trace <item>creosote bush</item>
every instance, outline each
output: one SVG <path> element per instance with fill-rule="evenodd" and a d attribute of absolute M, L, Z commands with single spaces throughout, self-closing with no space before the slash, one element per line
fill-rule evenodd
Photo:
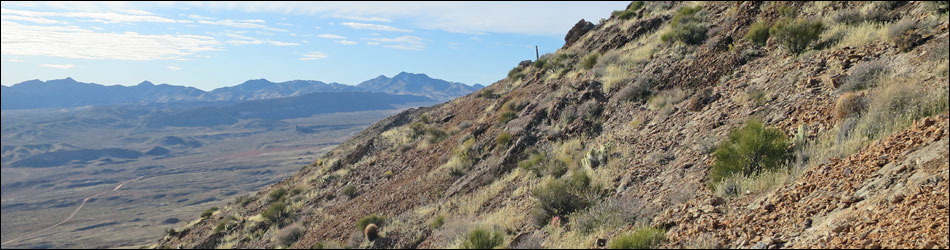
<path fill-rule="evenodd" d="M 203 212 L 200 216 L 202 218 L 207 218 L 211 216 L 217 211 L 220 209 L 217 207 L 211 207 Z"/>
<path fill-rule="evenodd" d="M 581 68 L 588 70 L 591 70 L 596 65 L 598 57 L 600 56 L 600 54 L 595 52 L 596 53 L 591 53 L 584 57 L 580 64 Z"/>
<path fill-rule="evenodd" d="M 351 185 L 347 185 L 342 191 L 343 194 L 349 198 L 354 198 L 358 194 L 358 190 L 357 189 L 354 185 L 350 184 Z"/>
<path fill-rule="evenodd" d="M 283 229 L 278 232 L 277 237 L 278 242 L 281 246 L 288 247 L 296 242 L 303 236 L 304 232 L 303 228 L 294 224 Z"/>
<path fill-rule="evenodd" d="M 282 202 L 278 201 L 270 204 L 268 207 L 261 215 L 268 221 L 275 224 L 280 224 L 289 216 L 285 211 L 287 206 Z"/>
<path fill-rule="evenodd" d="M 356 225 L 356 229 L 360 232 L 362 233 L 368 225 L 373 224 L 377 225 L 378 227 L 382 227 L 386 220 L 386 217 L 376 214 L 372 214 L 363 217 L 357 221 Z"/>
<path fill-rule="evenodd" d="M 753 43 L 758 46 L 765 46 L 769 37 L 769 30 L 772 26 L 767 23 L 761 21 L 751 25 L 748 31 L 745 36 L 745 38 Z"/>
<path fill-rule="evenodd" d="M 596 194 L 600 188 L 596 185 L 592 185 L 591 177 L 585 171 L 574 171 L 571 175 L 565 178 L 554 179 L 533 190 L 531 195 L 540 202 L 539 207 L 532 211 L 532 216 L 536 225 L 541 226 L 545 225 L 555 216 L 564 217 L 572 213 L 589 207 L 594 201 L 590 199 L 592 193 Z"/>
<path fill-rule="evenodd" d="M 672 27 L 668 32 L 661 35 L 661 40 L 666 43 L 672 43 L 677 42 L 692 45 L 697 45 L 706 40 L 706 33 L 708 29 L 702 22 L 701 18 L 697 14 L 702 10 L 702 6 L 697 6 L 693 7 L 685 7 L 680 9 L 674 16 L 671 22 Z"/>
<path fill-rule="evenodd" d="M 808 47 L 811 43 L 819 40 L 826 27 L 820 20 L 815 20 L 797 19 L 799 20 L 782 22 L 778 23 L 771 28 L 770 33 L 777 41 L 780 44 L 794 54 L 800 54 L 806 51 Z"/>
<path fill-rule="evenodd" d="M 506 132 L 501 132 L 496 138 L 496 147 L 504 149 L 505 148 L 509 145 L 512 139 L 512 135 L 511 134 Z"/>
<path fill-rule="evenodd" d="M 464 241 L 461 246 L 461 249 L 493 249 L 500 246 L 504 241 L 504 232 L 497 230 L 492 230 L 481 228 L 477 228 L 468 233 Z"/>
<path fill-rule="evenodd" d="M 644 228 L 640 228 L 631 233 L 616 238 L 611 241 L 609 245 L 609 249 L 651 249 L 655 248 L 665 240 L 665 230 L 649 227 Z"/>
<path fill-rule="evenodd" d="M 634 1 L 629 5 L 628 9 L 627 9 L 623 11 L 615 11 L 614 10 L 613 15 L 622 20 L 626 20 L 636 16 L 637 15 L 637 11 L 643 7 L 645 2 L 641 1 Z"/>
<path fill-rule="evenodd" d="M 730 132 L 728 136 L 728 140 L 718 147 L 715 153 L 715 163 L 709 174 L 711 184 L 717 183 L 723 179 L 736 174 L 740 174 L 747 177 L 759 174 L 763 171 L 775 169 L 783 165 L 788 158 L 789 143 L 785 134 L 779 129 L 767 127 L 757 120 L 750 120 L 744 127 Z"/>
<path fill-rule="evenodd" d="M 282 200 L 287 194 L 288 193 L 287 189 L 283 188 L 279 188 L 269 193 L 268 197 L 270 202 L 273 202 Z"/>

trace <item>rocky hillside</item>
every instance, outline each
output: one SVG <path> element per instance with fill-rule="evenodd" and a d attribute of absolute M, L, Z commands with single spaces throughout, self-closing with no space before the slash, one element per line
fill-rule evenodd
<path fill-rule="evenodd" d="M 581 21 L 568 33 L 564 48 L 513 68 L 507 77 L 472 94 L 433 107 L 409 110 L 377 123 L 287 180 L 208 212 L 191 222 L 173 229 L 153 247 L 218 248 L 297 248 L 340 247 L 369 248 L 712 248 L 870 248 L 881 247 L 948 248 L 948 128 L 948 18 L 946 2 L 634 2 L 597 24 Z"/>

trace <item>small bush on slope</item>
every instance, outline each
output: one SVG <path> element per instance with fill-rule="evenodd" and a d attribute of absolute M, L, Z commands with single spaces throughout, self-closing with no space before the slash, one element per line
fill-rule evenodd
<path fill-rule="evenodd" d="M 710 183 L 716 183 L 727 177 L 737 174 L 748 176 L 756 175 L 765 170 L 775 169 L 784 164 L 788 156 L 789 145 L 786 136 L 781 130 L 765 127 L 761 122 L 753 120 L 748 122 L 743 128 L 731 131 L 728 140 L 718 147 L 715 153 L 716 161 L 709 174 Z"/>
<path fill-rule="evenodd" d="M 475 229 L 469 232 L 465 240 L 462 244 L 461 249 L 492 249 L 497 247 L 501 245 L 504 241 L 504 233 L 496 230 L 491 230 L 479 228 L 480 229 Z"/>
<path fill-rule="evenodd" d="M 770 33 L 778 42 L 791 52 L 795 54 L 800 54 L 805 51 L 812 42 L 819 40 L 826 27 L 821 21 L 813 20 L 797 19 L 799 20 L 778 23 L 771 28 Z"/>
<path fill-rule="evenodd" d="M 611 241 L 608 249 L 652 249 L 656 247 L 665 240 L 665 231 L 661 229 L 651 228 L 639 228 L 632 233 L 621 236 Z"/>

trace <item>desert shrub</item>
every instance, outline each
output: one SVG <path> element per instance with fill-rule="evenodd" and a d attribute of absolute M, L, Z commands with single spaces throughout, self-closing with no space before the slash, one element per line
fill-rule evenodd
<path fill-rule="evenodd" d="M 283 202 L 278 201 L 271 203 L 268 207 L 261 215 L 268 221 L 275 224 L 281 224 L 288 216 L 286 211 L 286 206 Z"/>
<path fill-rule="evenodd" d="M 616 94 L 622 99 L 620 100 L 635 102 L 639 102 L 647 98 L 652 92 L 653 87 L 657 85 L 658 81 L 650 75 L 642 74 L 637 77 L 634 81 L 623 88 Z"/>
<path fill-rule="evenodd" d="M 626 20 L 636 16 L 637 14 L 637 10 L 641 9 L 644 5 L 644 1 L 634 1 L 629 5 L 628 9 L 627 9 L 623 11 L 617 11 L 613 12 L 613 15 L 622 20 Z"/>
<path fill-rule="evenodd" d="M 233 216 L 228 216 L 220 221 L 216 226 L 213 233 L 217 233 L 228 230 L 232 227 L 234 222 L 235 222 L 239 219 Z"/>
<path fill-rule="evenodd" d="M 469 138 L 463 142 L 455 149 L 451 158 L 446 163 L 443 167 L 448 169 L 450 175 L 457 177 L 461 176 L 474 164 L 474 160 L 472 158 L 471 152 L 475 142 L 474 138 Z"/>
<path fill-rule="evenodd" d="M 799 9 L 792 6 L 786 5 L 785 5 L 778 8 L 778 13 L 781 17 L 786 18 L 794 18 L 798 16 Z"/>
<path fill-rule="evenodd" d="M 582 115 L 585 119 L 589 120 L 593 120 L 597 118 L 603 110 L 603 106 L 595 99 L 592 99 L 585 102 L 578 106 L 577 111 L 578 115 Z"/>
<path fill-rule="evenodd" d="M 856 10 L 841 10 L 832 17 L 832 21 L 836 23 L 847 24 L 852 25 L 861 23 L 865 21 L 864 16 L 860 11 Z"/>
<path fill-rule="evenodd" d="M 853 93 L 855 92 L 850 92 L 842 95 L 837 101 L 834 107 L 834 112 L 836 120 L 840 121 L 849 118 L 855 117 L 861 115 L 867 108 L 867 101 L 863 94 Z"/>
<path fill-rule="evenodd" d="M 353 198 L 358 194 L 358 190 L 357 189 L 354 185 L 350 184 L 343 188 L 342 193 L 346 196 L 352 199 Z"/>
<path fill-rule="evenodd" d="M 310 248 L 313 249 L 344 249 L 344 245 L 339 242 L 329 241 L 321 241 L 316 243 Z"/>
<path fill-rule="evenodd" d="M 481 228 L 477 228 L 468 233 L 467 236 L 461 246 L 461 249 L 492 249 L 500 246 L 504 241 L 504 233 L 500 231 L 496 230 L 490 230 Z"/>
<path fill-rule="evenodd" d="M 386 217 L 376 214 L 372 214 L 363 217 L 358 220 L 356 224 L 356 228 L 359 232 L 363 232 L 368 225 L 372 224 L 376 225 L 380 227 L 385 223 L 386 219 Z"/>
<path fill-rule="evenodd" d="M 548 154 L 543 152 L 533 154 L 526 160 L 519 162 L 518 166 L 520 168 L 533 173 L 538 177 L 550 175 L 556 178 L 560 177 L 568 171 L 567 165 L 560 161 L 548 159 Z"/>
<path fill-rule="evenodd" d="M 525 75 L 523 72 L 523 69 L 520 67 L 515 67 L 508 72 L 508 78 L 512 80 L 518 80 L 522 79 Z"/>
<path fill-rule="evenodd" d="M 287 247 L 295 243 L 302 237 L 304 233 L 303 229 L 299 226 L 295 225 L 291 225 L 279 231 L 276 237 L 278 242 L 282 246 Z"/>
<path fill-rule="evenodd" d="M 843 92 L 850 91 L 859 91 L 871 88 L 877 86 L 880 81 L 880 78 L 890 72 L 890 67 L 885 60 L 877 60 L 869 62 L 861 62 L 853 68 L 851 73 L 842 85 L 839 90 Z"/>
<path fill-rule="evenodd" d="M 254 201 L 250 196 L 246 195 L 243 195 L 236 198 L 235 203 L 236 204 L 240 205 L 242 207 L 246 206 L 252 202 Z"/>
<path fill-rule="evenodd" d="M 279 188 L 275 190 L 274 190 L 268 195 L 270 203 L 271 202 L 279 201 L 281 200 L 286 196 L 288 192 L 287 189 L 283 188 Z"/>
<path fill-rule="evenodd" d="M 921 44 L 923 40 L 921 35 L 917 30 L 915 21 L 908 19 L 904 19 L 889 26 L 886 33 L 888 37 L 901 51 L 906 52 Z"/>
<path fill-rule="evenodd" d="M 742 128 L 731 131 L 728 136 L 728 140 L 719 146 L 715 153 L 715 163 L 710 171 L 709 176 L 711 183 L 716 183 L 727 177 L 737 174 L 748 176 L 756 175 L 765 170 L 775 169 L 783 165 L 788 157 L 789 145 L 785 134 L 779 129 L 766 127 L 759 121 L 751 120 Z"/>
<path fill-rule="evenodd" d="M 617 63 L 613 63 L 615 64 L 610 64 L 603 68 L 601 78 L 602 88 L 602 92 L 606 94 L 609 93 L 621 84 L 629 81 L 633 75 L 631 71 L 632 71 L 627 64 Z"/>
<path fill-rule="evenodd" d="M 826 28 L 824 24 L 818 20 L 812 20 L 798 19 L 798 20 L 787 22 L 781 22 L 773 26 L 770 31 L 771 35 L 775 38 L 778 43 L 782 45 L 791 52 L 795 54 L 800 54 L 807 50 L 808 46 L 819 39 Z"/>
<path fill-rule="evenodd" d="M 703 8 L 700 6 L 696 6 L 694 7 L 685 7 L 680 9 L 674 16 L 671 22 L 671 28 L 668 32 L 661 35 L 661 39 L 663 42 L 670 43 L 677 42 L 692 45 L 701 44 L 706 38 L 707 27 L 701 23 L 701 21 L 697 14 Z"/>
<path fill-rule="evenodd" d="M 485 88 L 480 92 L 479 92 L 478 96 L 482 98 L 490 99 L 494 99 L 500 97 L 500 95 L 494 93 L 494 90 L 490 88 Z M 523 74 L 522 73 L 520 77 L 516 76 L 518 79 L 523 78 Z"/>
<path fill-rule="evenodd" d="M 414 138 L 425 137 L 428 143 L 437 143 L 443 140 L 448 137 L 448 134 L 444 131 L 434 126 L 429 126 L 424 122 L 418 121 L 410 124 L 411 133 L 411 137 Z M 422 120 L 428 120 L 426 119 L 419 119 Z"/>
<path fill-rule="evenodd" d="M 517 116 L 517 114 L 515 112 L 506 110 L 507 111 L 503 111 L 499 116 L 498 121 L 500 124 L 505 124 L 510 121 L 516 118 Z"/>
<path fill-rule="evenodd" d="M 445 224 L 445 217 L 441 215 L 438 215 L 430 224 L 430 228 L 434 230 L 435 229 L 437 229 L 441 227 Z"/>
<path fill-rule="evenodd" d="M 928 6 L 927 7 L 937 14 L 947 14 L 948 10 L 950 10 L 950 1 L 929 1 L 927 2 Z"/>
<path fill-rule="evenodd" d="M 759 46 L 765 46 L 767 41 L 769 37 L 769 30 L 771 26 L 767 23 L 759 21 L 751 25 L 748 31 L 745 36 L 745 40 L 746 39 Z"/>
<path fill-rule="evenodd" d="M 877 1 L 875 2 L 876 6 L 875 7 L 885 10 L 892 10 L 898 8 L 907 4 L 909 2 L 905 1 Z"/>
<path fill-rule="evenodd" d="M 670 112 L 672 109 L 672 105 L 675 105 L 681 102 L 686 98 L 687 94 L 684 90 L 677 88 L 666 90 L 660 92 L 652 97 L 648 99 L 647 104 L 648 108 L 655 111 L 660 110 L 665 110 L 664 113 Z"/>
<path fill-rule="evenodd" d="M 636 207 L 630 207 L 634 204 L 627 202 L 622 202 L 618 199 L 613 199 L 596 204 L 585 210 L 572 214 L 570 222 L 572 231 L 575 230 L 584 234 L 591 234 L 602 228 L 618 228 L 635 222 L 637 216 L 635 213 L 641 210 Z"/>
<path fill-rule="evenodd" d="M 543 58 L 539 58 L 539 59 L 535 61 L 533 65 L 535 68 L 542 69 L 546 67 L 547 63 L 547 59 Z"/>
<path fill-rule="evenodd" d="M 665 240 L 665 230 L 649 227 L 644 228 L 640 228 L 631 233 L 616 238 L 611 241 L 609 245 L 609 249 L 651 249 L 655 248 Z"/>
<path fill-rule="evenodd" d="M 511 142 L 512 138 L 511 134 L 506 132 L 501 132 L 496 138 L 496 147 L 500 148 L 504 148 L 508 146 Z"/>
<path fill-rule="evenodd" d="M 598 189 L 591 186 L 591 177 L 582 171 L 574 171 L 569 178 L 562 178 L 554 179 L 540 186 L 532 191 L 532 196 L 536 198 L 540 203 L 538 208 L 531 213 L 536 224 L 540 226 L 546 224 L 553 216 L 559 216 L 563 217 L 576 211 L 587 208 L 593 201 L 589 199 L 588 193 L 592 191 L 596 192 Z"/>
<path fill-rule="evenodd" d="M 584 57 L 580 64 L 581 68 L 588 70 L 590 70 L 596 65 L 598 57 L 600 56 L 600 54 L 595 52 L 596 53 L 591 53 Z"/>
<path fill-rule="evenodd" d="M 217 207 L 212 207 L 208 209 L 201 213 L 200 217 L 203 218 L 207 218 L 211 216 L 220 209 Z"/>

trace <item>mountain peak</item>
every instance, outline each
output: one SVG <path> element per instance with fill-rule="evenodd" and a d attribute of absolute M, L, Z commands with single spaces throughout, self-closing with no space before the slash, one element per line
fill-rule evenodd
<path fill-rule="evenodd" d="M 153 86 L 155 85 L 151 82 L 147 80 L 146 80 L 142 82 L 135 86 Z"/>

